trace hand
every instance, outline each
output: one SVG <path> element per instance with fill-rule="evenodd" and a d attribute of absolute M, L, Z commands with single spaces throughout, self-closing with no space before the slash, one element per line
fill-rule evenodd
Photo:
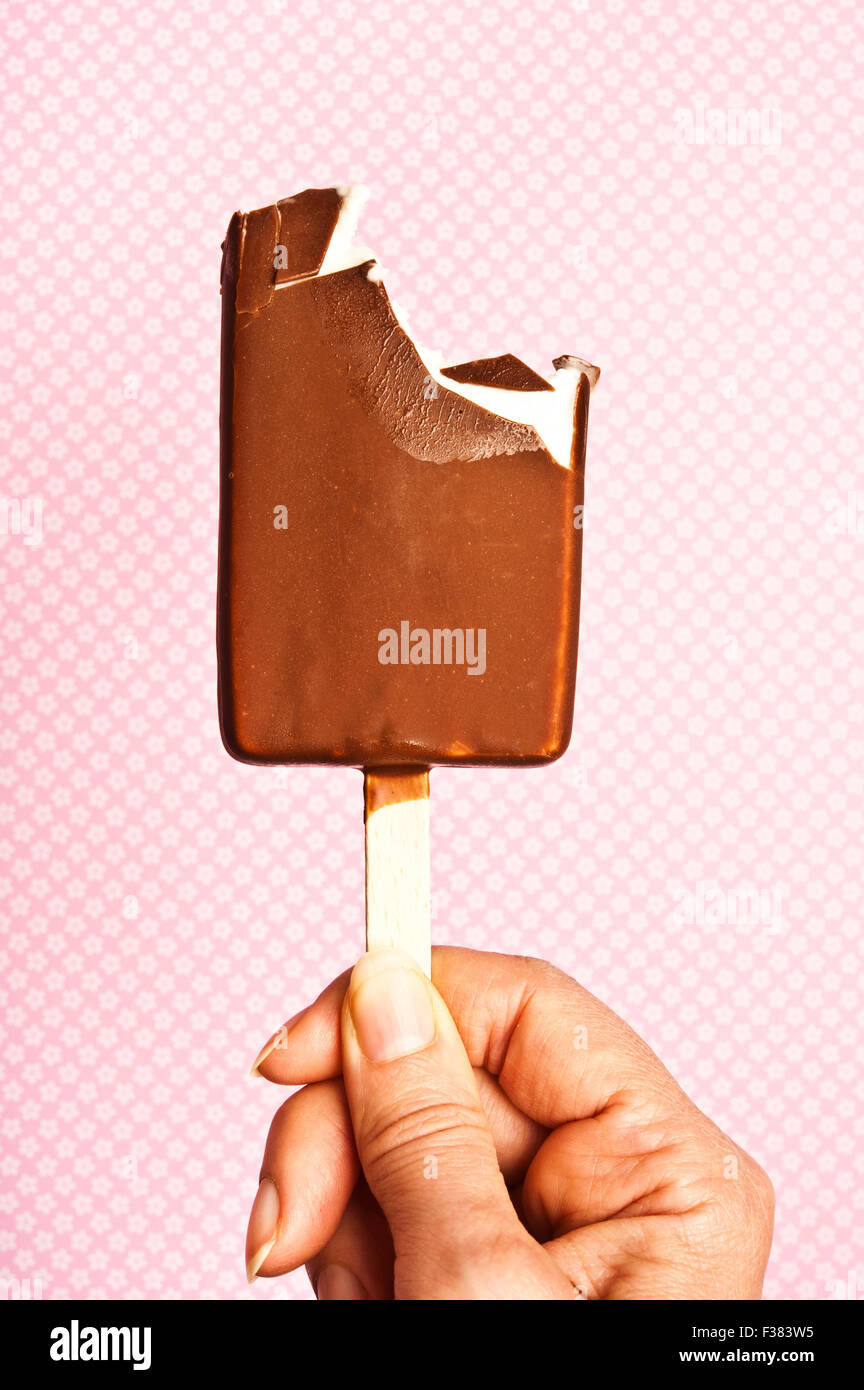
<path fill-rule="evenodd" d="M 246 1243 L 248 1277 L 280 1275 L 305 1263 L 319 1299 L 759 1299 L 772 1234 L 773 1192 L 765 1172 L 693 1105 L 645 1043 L 617 1016 L 573 980 L 545 962 L 445 947 L 433 951 L 434 989 L 406 955 L 386 950 L 369 953 L 272 1038 L 255 1064 L 261 1075 L 277 1083 L 303 1086 L 278 1110 L 270 1130 Z"/>

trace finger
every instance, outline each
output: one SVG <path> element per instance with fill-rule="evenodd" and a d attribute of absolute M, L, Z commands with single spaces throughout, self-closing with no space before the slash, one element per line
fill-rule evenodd
<path fill-rule="evenodd" d="M 746 1281 L 726 1277 L 715 1252 L 705 1253 L 708 1246 L 698 1220 L 690 1213 L 679 1215 L 658 1215 L 641 1218 L 622 1218 L 577 1230 L 547 1243 L 544 1247 L 584 1297 L 591 1300 L 626 1301 L 668 1300 L 686 1301 L 701 1297 L 725 1299 L 747 1298 Z"/>
<path fill-rule="evenodd" d="M 522 1112 L 547 1129 L 569 1121 L 593 1115 L 611 1103 L 624 1087 L 643 1094 L 646 1087 L 674 1098 L 681 1090 L 651 1050 L 623 1020 L 570 977 L 543 961 L 438 946 L 433 951 L 433 980 L 453 1018 L 472 1063 L 498 1077 L 502 1089 Z M 342 975 L 296 1020 L 278 1048 L 274 1047 L 259 1068 L 262 1075 L 286 1085 L 339 1074 L 338 1015 L 347 981 Z"/>
<path fill-rule="evenodd" d="M 359 1166 L 344 1089 L 340 1080 L 312 1084 L 290 1097 L 275 1115 L 268 1135 L 258 1189 L 250 1215 L 246 1246 L 247 1276 L 250 1282 L 260 1275 L 267 1277 L 285 1273 L 310 1259 L 330 1240 L 339 1225 L 358 1176 Z"/>
<path fill-rule="evenodd" d="M 493 1138 L 480 1099 L 475 1076 L 457 1030 L 438 993 L 409 956 L 397 951 L 379 950 L 365 955 L 354 969 L 342 1011 L 342 1046 L 344 1077 L 358 1151 L 370 1189 L 384 1212 L 395 1243 L 397 1298 L 570 1298 L 570 1284 L 518 1222 L 498 1165 Z"/>
<path fill-rule="evenodd" d="M 331 982 L 311 1005 L 304 1008 L 285 1023 L 269 1038 L 253 1063 L 250 1075 L 259 1076 L 276 1083 L 294 1085 L 325 1080 L 340 1075 L 341 1069 L 340 1009 L 351 973 L 348 969 Z"/>
<path fill-rule="evenodd" d="M 546 1129 L 522 1113 L 504 1092 L 496 1079 L 480 1068 L 475 1068 L 474 1073 L 481 1104 L 493 1137 L 498 1165 L 508 1188 L 521 1182 L 548 1133 Z"/>
<path fill-rule="evenodd" d="M 341 1036 L 339 1032 L 339 1013 L 351 974 L 347 972 L 331 983 L 314 1004 L 286 1024 L 269 1041 L 258 1058 L 258 1074 L 278 1084 L 298 1084 L 298 1074 L 306 1081 L 320 1080 L 335 1067 L 335 1074 L 341 1074 Z M 478 1067 L 475 1074 L 482 1104 L 493 1135 L 498 1162 L 508 1185 L 521 1180 L 548 1131 L 522 1113 L 502 1090 L 496 1079 Z M 307 1065 L 301 1067 L 299 1058 L 307 1059 Z M 331 1035 L 333 1027 L 337 1030 L 336 1041 Z M 304 1142 L 301 1134 L 297 1142 Z"/>
<path fill-rule="evenodd" d="M 636 1299 L 677 1298 L 686 1299 L 689 1295 L 683 1290 L 676 1295 L 654 1292 L 659 1286 L 663 1271 L 658 1267 L 651 1268 L 649 1239 L 653 1233 L 636 1221 L 617 1220 L 574 1232 L 547 1242 L 544 1248 L 566 1274 L 579 1295 L 593 1301 L 629 1297 Z M 631 1293 L 622 1293 L 622 1271 L 634 1265 L 638 1272 L 628 1282 Z"/>
<path fill-rule="evenodd" d="M 734 1154 L 748 1172 L 753 1166 L 747 1156 L 675 1086 L 671 1091 L 644 1088 L 641 1093 L 623 1088 L 614 1101 L 596 1116 L 564 1124 L 547 1136 L 529 1165 L 523 1185 L 523 1216 L 529 1230 L 541 1242 L 581 1227 L 618 1218 L 684 1215 L 702 1207 L 718 1191 L 730 1188 L 724 1180 L 729 1157 Z"/>
<path fill-rule="evenodd" d="M 647 1215 L 685 1211 L 705 1198 L 707 1191 L 705 1168 L 696 1161 L 697 1147 L 692 1123 L 677 1134 L 665 1115 L 651 1117 L 643 1106 L 620 1104 L 593 1118 L 572 1122 L 555 1130 L 540 1147 L 526 1173 L 522 1189 L 523 1219 L 536 1239 L 545 1241 L 569 1231 L 618 1216 Z"/>
<path fill-rule="evenodd" d="M 681 1092 L 649 1047 L 623 1020 L 576 981 L 544 961 L 444 947 L 434 954 L 433 976 L 453 1016 L 472 1062 L 498 1077 L 501 1087 L 521 1111 L 549 1130 L 570 1120 L 592 1116 L 607 1107 L 624 1091 L 644 1094 L 646 1090 Z"/>
<path fill-rule="evenodd" d="M 392 1239 L 383 1214 L 362 1177 L 357 1184 L 337 1229 L 329 1241 L 305 1267 L 319 1301 L 333 1301 L 392 1300 L 394 1255 Z"/>

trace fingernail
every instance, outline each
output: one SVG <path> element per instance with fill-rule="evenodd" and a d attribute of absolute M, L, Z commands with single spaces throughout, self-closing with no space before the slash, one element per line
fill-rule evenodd
<path fill-rule="evenodd" d="M 268 1176 L 261 1180 L 251 1211 L 247 1230 L 246 1247 L 246 1261 L 247 1279 L 249 1283 L 254 1282 L 262 1266 L 276 1241 L 280 1209 L 279 1195 L 275 1184 Z"/>
<path fill-rule="evenodd" d="M 261 1077 L 260 1067 L 270 1054 L 276 1049 L 284 1046 L 287 1035 L 308 1011 L 308 1005 L 284 1024 L 271 1037 L 261 1050 L 255 1060 L 249 1074 L 254 1077 Z"/>
<path fill-rule="evenodd" d="M 369 1301 L 369 1296 L 364 1286 L 353 1272 L 343 1265 L 333 1264 L 323 1268 L 319 1274 L 315 1287 L 316 1296 L 319 1301 Z"/>
<path fill-rule="evenodd" d="M 412 958 L 399 951 L 387 949 L 371 952 L 362 958 L 352 973 L 350 1011 L 361 1050 L 370 1061 L 379 1062 L 395 1060 L 426 1047 L 434 1040 L 436 1029 L 431 997 L 425 980 Z"/>

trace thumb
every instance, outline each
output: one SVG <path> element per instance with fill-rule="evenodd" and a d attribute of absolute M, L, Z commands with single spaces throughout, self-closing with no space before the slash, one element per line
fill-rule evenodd
<path fill-rule="evenodd" d="M 572 1298 L 571 1283 L 518 1221 L 498 1165 L 493 1139 L 482 1107 L 471 1063 L 443 1000 L 412 958 L 398 950 L 380 949 L 363 956 L 353 971 L 342 1012 L 343 1073 L 359 1155 L 368 1183 L 389 1224 L 395 1246 L 396 1299 L 441 1299 Z"/>

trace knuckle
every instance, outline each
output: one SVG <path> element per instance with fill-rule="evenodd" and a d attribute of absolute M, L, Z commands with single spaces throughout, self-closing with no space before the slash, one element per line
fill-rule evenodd
<path fill-rule="evenodd" d="M 456 1152 L 467 1161 L 479 1151 L 489 1150 L 491 1141 L 485 1118 L 480 1110 L 466 1101 L 452 1100 L 436 1100 L 414 1105 L 406 1110 L 386 1110 L 377 1117 L 365 1136 L 363 1162 L 370 1179 L 391 1177 L 433 1153 Z"/>
<path fill-rule="evenodd" d="M 574 981 L 557 967 L 543 958 L 527 955 L 512 954 L 501 957 L 504 961 L 517 969 L 518 973 L 525 978 L 526 983 L 536 985 L 547 985 L 552 984 L 572 987 Z"/>
<path fill-rule="evenodd" d="M 766 1219 L 773 1222 L 775 1206 L 775 1191 L 773 1183 L 768 1174 L 757 1161 L 746 1154 L 745 1171 L 748 1193 L 752 1202 Z"/>
<path fill-rule="evenodd" d="M 565 990 L 571 990 L 574 984 L 574 980 L 558 967 L 546 960 L 536 957 L 527 956 L 520 959 L 528 975 L 541 985 L 553 985 Z"/>
<path fill-rule="evenodd" d="M 770 1242 L 774 1216 L 774 1187 L 765 1170 L 744 1151 L 735 1147 L 735 1152 L 718 1156 L 713 1154 L 709 1163 L 702 1166 L 702 1178 L 705 1185 L 705 1200 L 702 1209 L 710 1226 L 718 1229 L 735 1231 L 744 1244 L 756 1248 Z M 732 1169 L 725 1166 L 731 1156 L 735 1158 L 736 1166 Z"/>

